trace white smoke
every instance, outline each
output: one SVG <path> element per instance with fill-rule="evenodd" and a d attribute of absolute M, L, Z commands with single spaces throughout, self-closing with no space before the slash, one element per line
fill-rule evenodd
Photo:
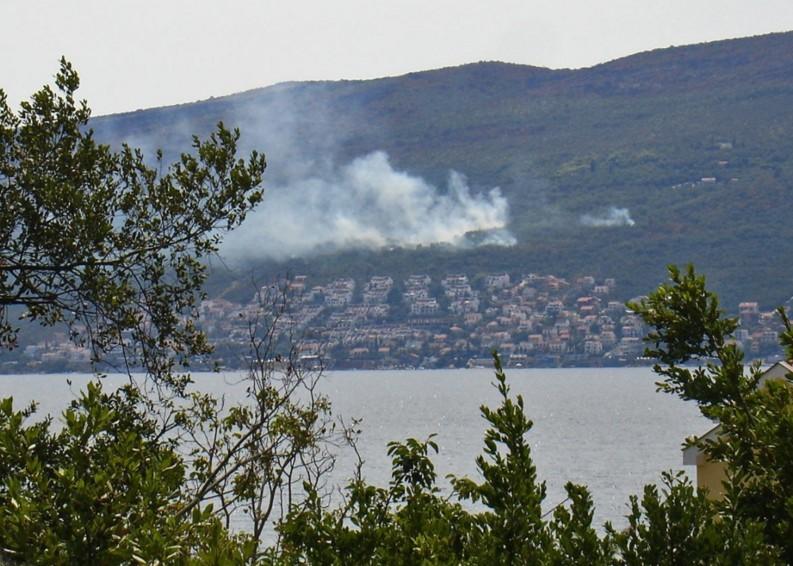
<path fill-rule="evenodd" d="M 516 239 L 505 229 L 508 218 L 508 202 L 497 187 L 484 194 L 472 194 L 464 176 L 452 170 L 449 175 L 447 191 L 443 192 L 420 177 L 393 169 L 385 152 L 377 151 L 356 159 L 341 168 L 321 168 L 322 172 L 277 186 L 267 188 L 262 202 L 241 227 L 227 236 L 222 252 L 225 257 L 240 259 L 258 257 L 278 259 L 293 256 L 302 256 L 351 248 L 381 248 L 394 245 L 410 247 L 438 243 L 466 246 L 490 244 L 513 245 Z"/>
<path fill-rule="evenodd" d="M 635 226 L 635 221 L 631 218 L 629 210 L 625 208 L 610 207 L 605 213 L 600 215 L 586 214 L 582 215 L 579 220 L 582 225 L 590 227 L 604 227 Z"/>

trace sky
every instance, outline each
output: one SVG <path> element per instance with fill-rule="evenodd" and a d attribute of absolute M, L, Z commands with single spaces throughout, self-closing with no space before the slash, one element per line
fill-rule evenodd
<path fill-rule="evenodd" d="M 789 0 L 469 0 L 256 0 L 0 0 L 0 84 L 13 106 L 52 79 L 62 55 L 72 62 L 82 78 L 81 93 L 97 115 L 189 102 L 293 80 L 367 79 L 484 60 L 496 60 L 556 68 L 581 68 L 654 48 L 793 30 L 793 2 Z"/>

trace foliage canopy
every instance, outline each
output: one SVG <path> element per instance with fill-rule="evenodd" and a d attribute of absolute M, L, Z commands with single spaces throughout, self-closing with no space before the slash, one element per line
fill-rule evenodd
<path fill-rule="evenodd" d="M 45 86 L 14 114 L 0 93 L 0 345 L 14 349 L 20 322 L 16 316 L 46 325 L 66 324 L 75 345 L 90 347 L 94 362 L 101 362 L 109 351 L 122 352 L 128 381 L 117 389 L 106 389 L 100 374 L 62 414 L 57 424 L 51 416 L 36 420 L 35 405 L 18 409 L 10 398 L 0 401 L 0 559 L 33 564 L 135 563 L 239 563 L 257 561 L 265 554 L 259 540 L 266 525 L 291 507 L 294 482 L 315 483 L 333 462 L 324 447 L 334 432 L 326 399 L 315 391 L 317 375 L 299 368 L 288 324 L 278 323 L 288 309 L 279 287 L 262 290 L 259 305 L 248 317 L 250 371 L 239 378 L 245 400 L 231 407 L 221 398 L 194 391 L 189 373 L 178 373 L 193 357 L 211 351 L 196 322 L 208 255 L 216 251 L 223 233 L 237 226 L 260 199 L 265 158 L 254 151 L 245 161 L 236 157 L 239 134 L 219 124 L 207 140 L 193 139 L 193 150 L 166 167 L 159 153 L 151 165 L 140 151 L 124 144 L 119 151 L 96 142 L 88 124 L 90 110 L 74 99 L 79 77 L 63 59 L 53 87 Z M 232 517 L 247 513 L 252 531 L 236 535 L 230 532 Z M 278 354 L 284 368 L 275 368 L 270 360 Z M 272 330 L 277 326 L 283 330 L 278 341 Z"/>
<path fill-rule="evenodd" d="M 53 88 L 47 85 L 22 104 L 18 115 L 8 106 L 5 94 L 0 91 L 0 325 L 0 346 L 12 348 L 19 328 L 12 315 L 12 307 L 23 307 L 22 317 L 48 325 L 66 323 L 75 342 L 90 347 L 96 362 L 111 348 L 124 348 L 129 360 L 158 375 L 169 371 L 173 361 L 186 362 L 190 356 L 209 351 L 193 324 L 195 304 L 207 272 L 201 260 L 216 250 L 223 231 L 236 227 L 261 197 L 260 185 L 265 164 L 264 156 L 253 152 L 246 161 L 236 157 L 239 134 L 219 124 L 207 141 L 193 140 L 193 151 L 166 167 L 159 153 L 150 165 L 141 151 L 124 144 L 119 151 L 96 142 L 88 123 L 90 111 L 86 103 L 74 99 L 80 80 L 71 65 L 63 59 Z"/>

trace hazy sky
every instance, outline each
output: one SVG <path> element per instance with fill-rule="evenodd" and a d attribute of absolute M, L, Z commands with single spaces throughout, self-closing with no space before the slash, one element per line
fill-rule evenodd
<path fill-rule="evenodd" d="M 51 78 L 62 54 L 74 63 L 82 78 L 81 94 L 98 114 L 192 101 L 291 80 L 371 78 L 482 60 L 497 60 L 551 67 L 583 67 L 648 49 L 793 29 L 793 2 L 789 0 L 375 0 L 239 0 L 0 0 L 0 84 L 14 106 Z"/>

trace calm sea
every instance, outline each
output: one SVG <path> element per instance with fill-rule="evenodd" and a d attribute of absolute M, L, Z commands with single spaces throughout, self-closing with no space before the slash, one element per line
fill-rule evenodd
<path fill-rule="evenodd" d="M 529 435 L 539 476 L 548 483 L 546 505 L 549 509 L 564 499 L 563 485 L 568 481 L 589 485 L 595 503 L 597 524 L 610 519 L 616 526 L 624 525 L 629 494 L 639 494 L 644 484 L 658 482 L 661 470 L 683 469 L 693 477 L 694 469 L 682 466 L 681 443 L 685 437 L 707 431 L 709 424 L 692 404 L 655 391 L 655 378 L 649 368 L 525 369 L 506 372 L 513 392 L 523 394 L 527 412 L 535 425 Z M 329 372 L 320 386 L 333 402 L 334 415 L 363 418 L 360 451 L 366 462 L 364 472 L 369 481 L 385 486 L 391 473 L 385 443 L 410 437 L 424 438 L 434 432 L 441 452 L 434 458 L 440 478 L 449 473 L 475 476 L 474 458 L 481 452 L 485 424 L 478 411 L 481 403 L 496 404 L 498 400 L 490 370 L 428 370 L 420 371 L 371 371 Z M 41 413 L 58 412 L 72 397 L 88 376 L 73 375 L 69 377 L 52 375 L 0 375 L 0 397 L 14 396 L 17 403 L 38 400 Z M 228 383 L 229 376 L 214 374 L 196 374 L 198 387 L 235 397 L 240 391 Z M 354 461 L 350 453 L 341 452 L 333 480 L 343 485 L 352 473 Z"/>

